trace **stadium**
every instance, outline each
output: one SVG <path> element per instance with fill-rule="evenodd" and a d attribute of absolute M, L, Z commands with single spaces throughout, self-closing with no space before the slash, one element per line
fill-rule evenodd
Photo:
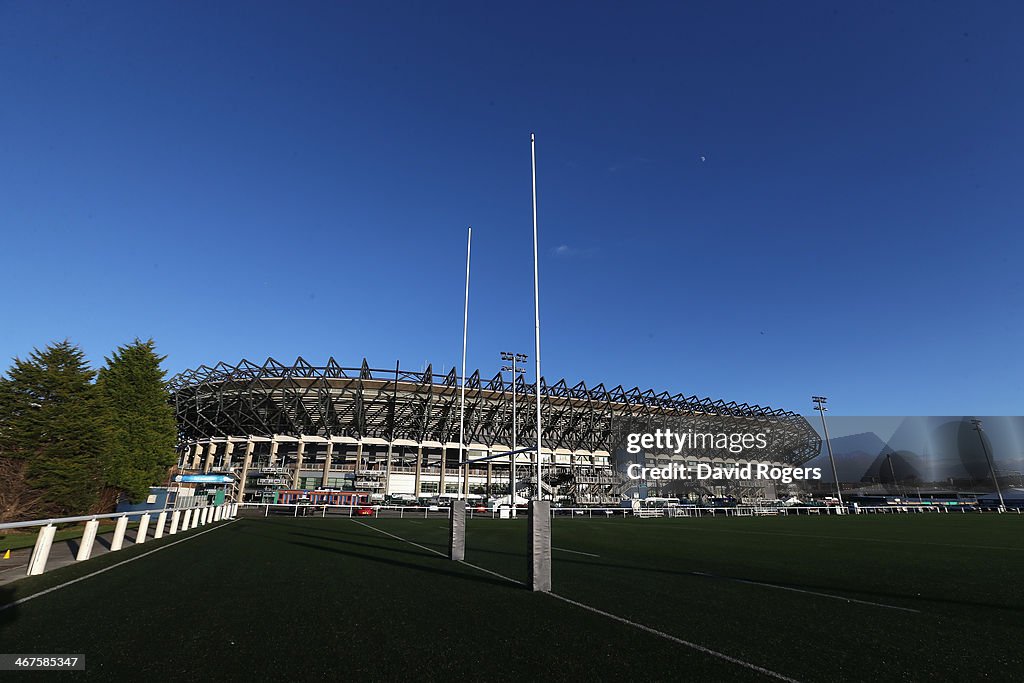
<path fill-rule="evenodd" d="M 260 365 L 243 359 L 235 366 L 223 362 L 180 373 L 169 381 L 180 432 L 179 467 L 182 471 L 232 474 L 235 499 L 245 502 L 275 502 L 283 490 L 316 489 L 368 491 L 374 499 L 466 496 L 484 498 L 509 494 L 512 467 L 517 495 L 528 497 L 536 488 L 535 452 L 507 454 L 536 440 L 535 386 L 519 376 L 514 384 L 500 373 L 485 381 L 478 370 L 466 378 L 464 443 L 470 465 L 459 467 L 460 383 L 455 370 L 439 375 L 431 370 L 371 369 L 365 359 L 360 367 L 342 367 L 333 358 L 320 367 L 299 358 L 290 366 L 270 359 Z M 638 485 L 624 476 L 626 465 L 637 461 L 651 467 L 754 462 L 727 451 L 625 453 L 627 435 L 668 426 L 680 431 L 766 433 L 767 447 L 757 453 L 757 462 L 798 467 L 820 453 L 821 438 L 802 416 L 785 410 L 665 392 L 565 382 L 547 383 L 541 378 L 543 494 L 557 500 L 579 505 L 616 503 Z M 731 482 L 729 492 L 747 498 L 773 498 L 773 486 L 763 481 Z M 726 493 L 724 486 L 706 488 L 707 495 Z M 660 483 L 650 482 L 654 494 Z"/>

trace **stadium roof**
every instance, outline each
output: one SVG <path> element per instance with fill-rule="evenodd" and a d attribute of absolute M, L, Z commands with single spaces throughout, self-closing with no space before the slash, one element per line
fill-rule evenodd
<path fill-rule="evenodd" d="M 288 365 L 271 358 L 259 364 L 244 359 L 234 366 L 223 362 L 183 372 L 168 380 L 184 437 L 280 433 L 339 435 L 446 442 L 458 439 L 459 377 L 455 370 L 436 375 L 429 364 L 423 371 L 402 370 L 399 362 L 391 369 L 371 369 L 365 359 L 359 367 L 343 367 L 332 358 L 324 365 L 313 365 L 301 358 Z M 688 426 L 697 430 L 732 431 L 755 422 L 777 431 L 777 461 L 803 462 L 819 454 L 820 438 L 802 416 L 788 410 L 618 385 L 608 389 L 602 382 L 589 387 L 583 380 L 571 385 L 563 378 L 552 384 L 541 379 L 545 447 L 612 451 L 627 431 L 659 426 L 667 419 L 685 419 Z M 515 386 L 500 373 L 483 380 L 478 369 L 466 378 L 466 443 L 510 444 L 512 392 L 524 408 L 534 400 L 535 385 L 518 376 Z M 527 443 L 535 430 L 535 416 L 530 409 L 520 410 L 517 422 L 519 443 Z"/>

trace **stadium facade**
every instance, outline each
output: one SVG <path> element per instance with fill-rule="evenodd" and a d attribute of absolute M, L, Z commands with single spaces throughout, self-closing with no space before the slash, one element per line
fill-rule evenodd
<path fill-rule="evenodd" d="M 535 489 L 536 450 L 512 456 L 513 396 L 518 406 L 515 443 L 520 447 L 536 443 L 535 385 L 518 376 L 515 385 L 500 373 L 485 381 L 477 370 L 466 379 L 465 445 L 470 465 L 459 467 L 460 383 L 455 370 L 439 375 L 431 370 L 371 369 L 365 360 L 360 367 L 344 367 L 331 360 L 317 367 L 300 358 L 290 365 L 274 361 L 204 366 L 178 374 L 169 383 L 179 427 L 179 467 L 183 472 L 230 473 L 236 482 L 234 494 L 244 501 L 273 502 L 281 489 L 328 489 L 367 491 L 378 497 L 434 497 L 446 495 L 507 496 L 513 463 L 518 494 L 525 496 Z M 727 453 L 646 453 L 628 456 L 624 449 L 628 434 L 664 428 L 713 432 L 759 431 L 769 434 L 768 446 L 755 461 L 797 467 L 819 454 L 821 438 L 802 416 L 785 410 L 665 392 L 560 381 L 549 385 L 541 378 L 543 492 L 579 504 L 616 502 L 632 483 L 621 474 L 631 461 L 648 465 L 749 462 Z"/>

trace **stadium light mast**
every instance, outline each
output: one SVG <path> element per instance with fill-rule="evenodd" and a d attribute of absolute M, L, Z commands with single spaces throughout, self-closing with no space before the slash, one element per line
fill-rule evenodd
<path fill-rule="evenodd" d="M 838 475 L 824 413 L 828 408 L 824 405 L 827 401 L 827 397 L 819 396 L 812 396 L 812 400 L 815 404 L 815 408 L 819 411 L 821 418 L 829 458 L 835 481 L 840 510 L 844 509 L 844 504 Z"/>
<path fill-rule="evenodd" d="M 471 225 L 468 229 L 467 246 L 466 273 L 464 316 L 464 328 L 462 350 L 462 371 L 460 405 L 459 464 L 464 468 L 463 473 L 464 479 L 463 488 L 465 497 L 468 498 L 469 482 L 469 462 L 464 462 L 465 424 L 465 395 L 466 373 L 466 358 L 468 323 L 468 308 L 470 277 L 470 264 L 472 229 Z M 442 459 L 442 469 L 444 464 Z"/>
<path fill-rule="evenodd" d="M 973 428 L 978 434 L 986 460 L 997 494 L 999 501 L 999 512 L 1005 511 L 1005 504 L 994 468 L 994 466 L 983 437 L 982 420 L 975 418 L 970 421 L 974 426 Z"/>
<path fill-rule="evenodd" d="M 536 474 L 537 478 L 536 499 L 542 501 L 542 463 L 542 429 L 541 406 L 541 369 L 540 346 L 539 297 L 537 209 L 536 172 L 535 134 L 531 133 L 532 190 L 533 206 L 533 231 L 534 265 L 535 315 L 535 354 L 536 390 L 536 423 L 537 455 Z"/>
<path fill-rule="evenodd" d="M 502 366 L 502 372 L 512 372 L 512 420 L 510 466 L 510 517 L 514 516 L 516 483 L 515 478 L 515 461 L 517 446 L 516 442 L 517 436 L 517 382 L 518 376 L 526 371 L 521 367 L 517 367 L 517 363 L 525 363 L 528 358 L 526 354 L 507 352 L 501 352 L 501 358 L 505 361 L 511 361 L 511 365 Z"/>

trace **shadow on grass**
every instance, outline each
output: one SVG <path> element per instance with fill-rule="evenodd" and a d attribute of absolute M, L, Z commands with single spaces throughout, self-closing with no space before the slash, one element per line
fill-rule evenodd
<path fill-rule="evenodd" d="M 936 603 L 987 608 L 1017 612 L 1024 612 L 1024 608 L 997 603 L 977 602 L 932 596 L 911 595 L 892 592 L 878 592 L 855 588 L 774 581 L 747 577 L 688 570 L 675 570 L 644 566 L 598 562 L 575 559 L 559 559 L 558 563 L 564 563 L 650 573 L 729 581 L 768 588 L 790 589 L 818 592 L 839 600 L 850 598 L 868 601 L 878 601 L 882 599 L 893 599 L 916 604 L 915 610 L 923 603 Z M 907 607 L 907 604 L 893 606 Z"/>
<path fill-rule="evenodd" d="M 298 535 L 328 541 L 352 543 L 344 538 L 354 535 L 367 538 L 377 537 L 379 533 L 370 534 L 346 527 L 332 526 L 328 528 L 314 528 L 318 531 L 326 533 L 335 533 L 338 537 L 319 536 L 291 530 L 290 535 Z M 504 551 L 477 547 L 472 544 L 472 534 L 468 534 L 467 541 L 467 552 L 486 555 L 498 555 L 523 559 L 527 556 L 525 552 Z M 416 538 L 405 540 L 447 554 L 448 550 L 448 542 L 437 542 Z M 296 529 L 298 525 L 291 523 L 267 520 L 260 523 L 291 529 Z M 413 551 L 400 551 L 415 555 L 420 555 L 420 553 Z M 357 523 L 365 524 L 368 522 L 354 518 Z M 385 546 L 369 545 L 366 547 L 383 548 Z M 370 528 L 377 529 L 371 523 Z"/>
<path fill-rule="evenodd" d="M 294 533 L 293 536 L 299 536 L 312 539 L 347 545 L 357 546 L 365 548 L 420 557 L 431 557 L 422 551 L 414 550 L 408 550 L 398 547 L 378 544 L 359 542 L 343 538 L 320 536 L 312 534 L 300 533 Z M 425 546 L 428 544 L 419 544 Z"/>
<path fill-rule="evenodd" d="M 0 586 L 0 634 L 5 628 L 16 620 L 18 615 L 18 606 L 13 604 L 15 600 L 15 593 L 12 588 L 5 586 Z"/>
<path fill-rule="evenodd" d="M 448 576 L 464 580 L 500 586 L 508 588 L 510 584 L 506 581 L 495 579 L 485 576 L 478 575 L 473 571 L 459 572 L 430 567 L 420 564 L 387 559 L 363 553 L 345 551 L 339 548 L 329 548 L 322 545 L 307 543 L 300 541 L 289 541 L 291 545 L 314 549 L 323 552 L 333 553 L 362 560 L 367 560 L 375 563 L 415 570 L 422 572 Z M 430 558 L 432 557 L 421 553 L 419 557 Z"/>
<path fill-rule="evenodd" d="M 407 550 L 399 547 L 354 541 L 347 538 L 348 534 L 341 534 L 337 536 L 325 536 L 292 531 L 287 537 L 300 537 L 337 544 L 350 545 L 393 553 L 397 553 L 419 557 L 430 557 L 420 550 Z M 255 533 L 254 531 L 246 529 L 242 533 L 280 541 L 281 537 L 268 534 Z M 357 537 L 365 537 L 361 534 L 356 534 Z"/>

